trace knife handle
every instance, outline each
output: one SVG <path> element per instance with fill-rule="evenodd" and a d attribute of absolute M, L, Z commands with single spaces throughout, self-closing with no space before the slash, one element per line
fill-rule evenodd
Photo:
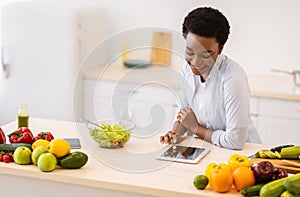
<path fill-rule="evenodd" d="M 270 149 L 272 152 L 277 152 L 275 151 L 280 152 L 281 152 L 281 149 L 284 148 L 295 146 L 291 144 L 288 145 L 283 145 L 275 147 Z"/>

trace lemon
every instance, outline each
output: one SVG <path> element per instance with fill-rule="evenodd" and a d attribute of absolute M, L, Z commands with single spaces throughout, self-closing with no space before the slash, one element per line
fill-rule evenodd
<path fill-rule="evenodd" d="M 47 146 L 48 146 L 50 142 L 46 140 L 42 139 L 40 139 L 36 140 L 32 145 L 32 148 L 33 150 L 39 146 L 43 146 L 47 148 Z"/>
<path fill-rule="evenodd" d="M 193 181 L 194 185 L 196 188 L 201 190 L 205 189 L 205 188 L 208 184 L 209 181 L 207 176 L 203 175 L 197 175 L 194 179 Z"/>
<path fill-rule="evenodd" d="M 58 158 L 62 157 L 68 154 L 69 152 L 70 154 L 71 147 L 70 149 L 70 144 L 65 140 L 64 139 L 60 139 L 56 138 L 57 139 L 54 139 L 49 143 L 48 148 L 49 152 L 56 156 Z"/>

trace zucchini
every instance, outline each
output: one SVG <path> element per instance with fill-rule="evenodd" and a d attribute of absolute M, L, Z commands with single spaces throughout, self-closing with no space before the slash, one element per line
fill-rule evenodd
<path fill-rule="evenodd" d="M 86 164 L 88 160 L 88 156 L 84 153 L 79 151 L 75 151 L 75 152 L 70 153 L 63 157 L 59 159 L 58 160 L 58 165 L 63 168 L 70 169 L 76 169 L 80 168 Z"/>
<path fill-rule="evenodd" d="M 293 181 L 295 180 L 300 181 L 300 173 L 298 173 L 289 177 L 284 178 L 272 181 L 266 184 L 261 188 L 260 193 L 260 197 L 279 197 L 285 190 L 284 184 L 287 180 L 291 180 Z"/>
<path fill-rule="evenodd" d="M 9 151 L 14 152 L 18 147 L 23 146 L 28 147 L 32 152 L 32 146 L 30 144 L 24 143 L 13 143 L 11 144 L 0 144 L 0 151 L 9 152 Z"/>
<path fill-rule="evenodd" d="M 290 191 L 286 191 L 282 193 L 280 197 L 300 197 L 300 195 L 295 195 L 289 192 Z"/>
<path fill-rule="evenodd" d="M 262 186 L 266 184 L 265 183 L 261 183 L 259 184 L 258 184 L 251 186 L 246 187 L 242 189 L 240 193 L 244 196 L 247 197 L 254 196 L 258 196 L 261 188 L 264 187 Z"/>
<path fill-rule="evenodd" d="M 298 180 L 287 180 L 284 184 L 284 188 L 288 191 L 293 194 L 300 195 L 300 180 L 296 181 Z"/>
<path fill-rule="evenodd" d="M 300 146 L 294 146 L 290 147 L 282 148 L 280 153 L 281 157 L 281 158 L 290 159 L 299 159 L 300 153 Z"/>

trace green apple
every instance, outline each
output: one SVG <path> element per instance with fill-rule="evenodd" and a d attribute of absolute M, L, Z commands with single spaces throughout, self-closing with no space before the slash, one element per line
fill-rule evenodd
<path fill-rule="evenodd" d="M 35 148 L 32 152 L 31 158 L 33 163 L 36 165 L 37 165 L 37 162 L 40 155 L 44 153 L 48 153 L 49 151 L 47 147 L 43 146 L 39 146 Z"/>
<path fill-rule="evenodd" d="M 18 147 L 14 152 L 14 159 L 15 163 L 20 164 L 30 164 L 31 162 L 31 156 L 32 152 L 31 151 L 28 147 L 22 146 Z"/>
<path fill-rule="evenodd" d="M 40 170 L 44 172 L 50 172 L 54 170 L 55 170 L 57 164 L 57 160 L 55 156 L 51 153 L 42 153 L 39 157 L 37 161 L 37 165 Z"/>

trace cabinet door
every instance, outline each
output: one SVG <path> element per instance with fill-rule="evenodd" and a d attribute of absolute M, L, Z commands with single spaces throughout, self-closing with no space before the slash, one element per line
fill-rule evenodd
<path fill-rule="evenodd" d="M 264 144 L 276 145 L 285 144 L 300 144 L 300 120 L 283 118 L 279 118 L 267 116 L 259 116 L 258 120 L 259 130 L 260 133 Z"/>
<path fill-rule="evenodd" d="M 129 113 L 130 119 L 136 124 L 138 132 L 140 133 L 136 133 L 137 136 L 142 137 L 148 137 L 154 135 L 158 133 L 166 133 L 172 128 L 176 113 L 174 106 L 169 104 L 161 103 L 152 103 L 148 101 L 147 102 L 143 101 L 136 101 L 136 100 L 129 104 Z"/>
<path fill-rule="evenodd" d="M 142 85 L 126 83 L 118 83 L 111 81 L 103 81 L 99 82 L 90 80 L 86 80 L 84 84 L 84 114 L 86 118 L 92 119 L 108 119 L 112 118 L 132 120 L 142 131 L 156 132 L 160 131 L 164 132 L 168 131 L 172 127 L 176 114 L 179 102 L 178 94 L 179 90 L 174 90 L 158 84 L 144 84 Z"/>
<path fill-rule="evenodd" d="M 114 86 L 115 83 L 108 82 L 104 81 L 90 80 L 84 80 L 83 85 L 83 107 L 84 105 L 83 111 L 84 117 L 90 120 L 107 119 L 111 119 L 113 118 L 112 113 L 112 93 Z"/>

